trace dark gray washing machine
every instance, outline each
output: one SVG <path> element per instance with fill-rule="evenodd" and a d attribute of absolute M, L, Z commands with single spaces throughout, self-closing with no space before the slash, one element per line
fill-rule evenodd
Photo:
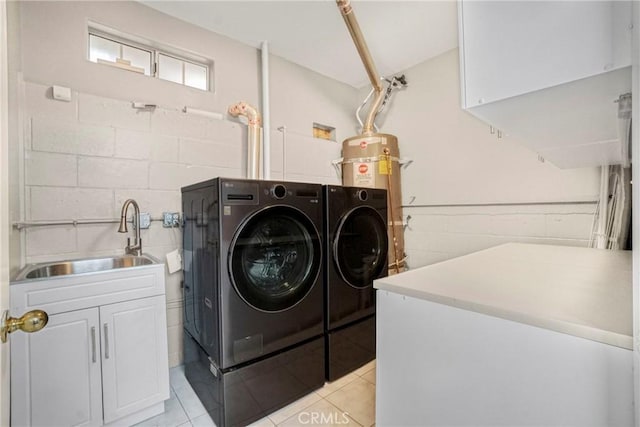
<path fill-rule="evenodd" d="M 316 184 L 218 178 L 183 188 L 182 197 L 184 219 L 184 284 L 185 372 L 187 378 L 217 425 L 245 425 L 259 419 L 323 385 L 324 381 L 322 222 L 322 187 Z"/>
<path fill-rule="evenodd" d="M 387 256 L 388 248 L 387 225 L 387 192 L 383 189 L 375 189 L 328 185 L 323 187 L 323 194 L 325 209 L 324 231 L 325 239 L 325 303 L 326 377 L 328 381 L 333 381 L 374 359 L 376 346 L 375 309 L 376 299 L 372 281 L 388 274 Z"/>

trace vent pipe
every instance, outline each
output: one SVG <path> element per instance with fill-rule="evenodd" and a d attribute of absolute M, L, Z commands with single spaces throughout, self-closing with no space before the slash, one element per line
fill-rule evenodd
<path fill-rule="evenodd" d="M 349 0 L 336 0 L 338 6 L 351 36 L 365 68 L 374 91 L 375 97 L 363 126 L 362 133 L 366 135 L 374 133 L 374 124 L 375 118 L 384 98 L 383 88 L 380 82 L 380 78 L 356 18 Z"/>
<path fill-rule="evenodd" d="M 243 116 L 247 117 L 248 122 L 248 126 L 247 130 L 248 134 L 247 159 L 247 179 L 263 179 L 262 158 L 261 146 L 262 132 L 261 124 L 262 122 L 261 117 L 256 108 L 245 102 L 240 102 L 229 107 L 228 111 L 233 117 Z"/>
<path fill-rule="evenodd" d="M 350 4 L 350 0 L 335 0 L 338 6 L 368 75 L 373 89 L 367 99 L 374 94 L 375 96 L 360 135 L 346 139 L 343 143 L 342 176 L 343 185 L 348 186 L 376 188 L 383 188 L 387 190 L 388 233 L 389 237 L 388 260 L 389 274 L 402 272 L 406 267 L 405 263 L 403 221 L 398 141 L 395 136 L 376 132 L 374 121 L 383 104 L 385 96 L 381 81 Z M 403 76 L 396 80 L 404 86 L 406 82 Z M 395 80 L 391 80 L 389 87 L 391 91 L 395 85 Z"/>

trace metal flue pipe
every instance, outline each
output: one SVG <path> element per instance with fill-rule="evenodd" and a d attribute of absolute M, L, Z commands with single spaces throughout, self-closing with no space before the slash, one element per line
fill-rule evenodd
<path fill-rule="evenodd" d="M 375 97 L 369 112 L 363 126 L 362 133 L 366 135 L 374 133 L 374 124 L 375 118 L 383 100 L 384 96 L 383 88 L 380 82 L 380 78 L 356 18 L 349 0 L 335 0 L 339 8 L 359 54 L 367 73 L 370 81 L 375 93 Z"/>
<path fill-rule="evenodd" d="M 376 133 L 374 121 L 384 102 L 385 94 L 377 71 L 355 16 L 349 0 L 336 0 L 336 1 L 368 75 L 375 95 L 371 108 L 363 125 L 361 134 L 343 141 L 342 150 L 344 157 L 342 161 L 342 177 L 343 185 L 359 187 L 386 188 L 388 200 L 388 223 L 389 245 L 388 251 L 389 273 L 398 273 L 405 270 L 403 222 L 398 141 L 395 135 Z M 402 83 L 402 79 L 397 80 Z"/>
<path fill-rule="evenodd" d="M 247 171 L 247 179 L 263 179 L 261 144 L 262 134 L 261 122 L 262 123 L 261 117 L 256 108 L 245 102 L 240 102 L 230 106 L 228 110 L 229 114 L 235 117 L 242 116 L 247 117 L 248 123 Z"/>

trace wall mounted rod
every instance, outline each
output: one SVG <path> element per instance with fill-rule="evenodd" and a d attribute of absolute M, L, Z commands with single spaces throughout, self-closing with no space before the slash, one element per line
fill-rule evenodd
<path fill-rule="evenodd" d="M 71 225 L 75 226 L 79 225 L 102 224 L 120 223 L 120 219 L 85 219 L 81 220 L 69 219 L 64 220 L 38 221 L 24 221 L 12 223 L 13 228 L 20 230 L 27 228 L 48 226 Z M 151 218 L 150 222 L 164 222 L 163 218 Z M 126 222 L 133 222 L 131 219 Z"/>
<path fill-rule="evenodd" d="M 596 200 L 582 200 L 580 201 L 561 201 L 539 202 L 507 202 L 499 203 L 501 202 L 493 203 L 463 203 L 441 204 L 407 204 L 401 206 L 404 208 L 420 208 L 465 207 L 480 207 L 503 206 L 523 206 L 546 205 L 594 205 L 599 202 Z"/>

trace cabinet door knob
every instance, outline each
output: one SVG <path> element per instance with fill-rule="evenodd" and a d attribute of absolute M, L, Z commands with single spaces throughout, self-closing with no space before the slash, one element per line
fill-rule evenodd
<path fill-rule="evenodd" d="M 45 327 L 48 322 L 48 317 L 47 313 L 41 310 L 33 310 L 26 313 L 19 318 L 9 317 L 8 311 L 3 312 L 2 321 L 0 329 L 0 339 L 3 343 L 7 341 L 8 334 L 18 330 L 29 333 L 36 332 Z"/>

